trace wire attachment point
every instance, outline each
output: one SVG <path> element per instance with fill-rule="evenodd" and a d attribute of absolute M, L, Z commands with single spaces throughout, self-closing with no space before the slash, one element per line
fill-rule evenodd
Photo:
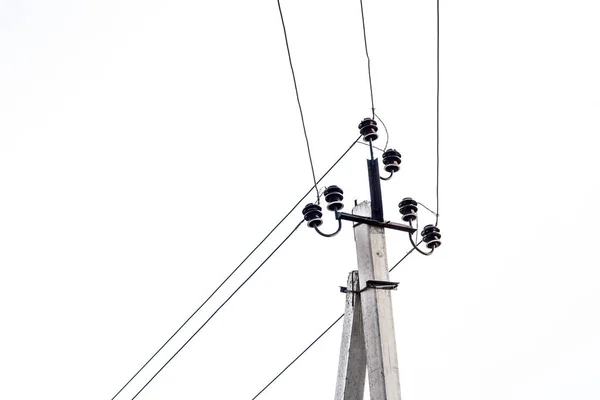
<path fill-rule="evenodd" d="M 361 136 L 362 134 L 364 142 L 372 142 L 378 138 L 377 130 L 378 131 L 377 123 L 374 119 L 370 118 L 364 118 L 358 126 Z"/>
<path fill-rule="evenodd" d="M 327 208 L 330 211 L 341 211 L 344 207 L 343 202 L 343 190 L 339 187 L 335 185 L 330 185 L 332 186 L 327 187 L 323 193 L 326 201 L 328 203 Z"/>
<path fill-rule="evenodd" d="M 325 237 L 332 237 L 338 234 L 342 228 L 342 221 L 338 219 L 338 226 L 336 231 L 332 233 L 325 233 L 318 229 L 323 223 L 322 217 L 323 215 L 321 206 L 310 202 L 302 211 L 303 217 L 309 227 L 314 228 L 317 233 Z M 328 204 L 327 209 L 336 213 L 337 214 L 343 207 L 343 190 L 335 185 L 333 185 L 326 188 L 323 193 L 325 200 Z"/>
<path fill-rule="evenodd" d="M 409 197 L 405 197 L 399 204 L 399 211 L 402 215 L 402 220 L 409 222 L 411 222 L 417 219 L 417 210 L 418 212 L 417 202 Z"/>
<path fill-rule="evenodd" d="M 393 149 L 389 149 L 384 152 L 382 156 L 382 160 L 384 165 L 384 170 L 391 173 L 397 173 L 400 169 L 401 158 L 401 154 L 397 150 Z"/>
<path fill-rule="evenodd" d="M 323 221 L 322 220 L 322 208 L 318 205 L 313 203 L 309 203 L 303 208 L 302 212 L 304 219 L 307 223 L 308 227 L 312 228 L 316 228 L 322 225 Z"/>
<path fill-rule="evenodd" d="M 433 250 L 441 245 L 441 236 L 440 229 L 433 225 L 429 224 L 424 227 L 421 233 L 422 238 L 423 236 L 423 241 L 425 242 L 427 247 Z"/>

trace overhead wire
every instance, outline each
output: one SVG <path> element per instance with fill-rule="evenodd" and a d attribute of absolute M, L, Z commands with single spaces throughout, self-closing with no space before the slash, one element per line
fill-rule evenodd
<path fill-rule="evenodd" d="M 408 234 L 409 236 L 410 242 L 413 247 L 413 250 L 417 250 L 420 254 L 427 256 L 431 255 L 433 253 L 434 249 L 435 248 L 431 248 L 429 252 L 425 252 L 418 248 L 418 246 L 422 241 L 422 240 L 415 244 L 412 234 L 412 233 L 409 232 Z M 409 222 L 409 223 L 412 228 L 412 222 Z M 418 231 L 418 224 L 417 226 L 417 231 Z M 418 232 L 415 233 L 417 233 L 418 236 Z"/>
<path fill-rule="evenodd" d="M 371 63 L 369 54 L 368 49 L 366 31 L 364 12 L 363 2 L 364 1 L 360 0 L 361 14 L 362 19 L 363 35 L 364 39 L 365 51 L 367 59 L 368 73 L 370 92 L 371 103 L 372 113 L 372 118 L 375 119 L 375 111 L 374 102 L 373 89 L 371 73 Z"/>
<path fill-rule="evenodd" d="M 317 203 L 319 205 L 320 199 L 317 187 L 318 181 L 317 183 L 311 152 L 309 141 L 307 134 L 305 122 L 301 104 L 299 94 L 297 83 L 292 61 L 285 23 L 281 6 L 280 1 L 281 0 L 277 0 L 280 15 L 282 24 L 286 47 L 291 71 L 295 90 L 296 97 L 300 114 L 304 135 L 305 137 L 308 154 L 314 184 L 314 188 L 317 194 Z"/>
<path fill-rule="evenodd" d="M 289 363 L 266 385 L 250 400 L 255 400 L 282 375 L 311 348 L 328 332 L 345 316 L 342 314 L 310 343 L 304 350 Z M 416 249 L 412 248 L 388 271 L 391 272 L 406 258 Z M 418 245 L 423 241 L 419 241 Z"/>
<path fill-rule="evenodd" d="M 440 105 L 439 107 L 440 101 L 440 11 L 439 0 L 437 0 L 437 6 L 436 10 L 437 14 L 437 78 L 436 115 L 436 160 L 437 164 L 436 169 L 436 215 L 435 226 L 439 225 L 438 224 L 439 216 L 439 186 L 440 164 L 440 131 L 439 127 L 440 121 L 439 115 Z"/>
<path fill-rule="evenodd" d="M 391 272 L 406 258 L 414 251 L 414 248 L 412 248 L 391 268 L 390 268 L 389 272 Z M 417 244 L 417 247 L 422 241 L 421 239 Z"/>
<path fill-rule="evenodd" d="M 209 317 L 188 339 L 162 366 L 130 400 L 134 400 L 156 377 L 185 347 L 208 323 L 220 311 L 224 305 L 228 303 L 230 299 L 234 297 L 237 292 L 259 271 L 262 267 L 297 230 L 302 225 L 303 221 L 302 219 L 274 250 L 268 255 L 264 261 L 260 263 L 258 267 L 234 290 Z"/>
<path fill-rule="evenodd" d="M 368 143 L 360 142 L 358 143 L 366 146 L 369 146 L 373 148 L 379 150 L 377 151 L 385 152 L 385 150 L 379 147 L 375 146 L 371 144 L 373 142 Z"/>
<path fill-rule="evenodd" d="M 267 234 L 252 250 L 228 275 L 217 287 L 183 323 L 138 370 L 119 390 L 110 400 L 114 400 L 140 373 L 163 349 L 188 323 L 204 306 L 224 285 L 259 248 L 290 215 L 298 206 L 310 193 L 313 189 L 312 185 L 311 187 L 294 205 Z M 348 153 L 355 145 L 362 136 L 359 136 L 341 155 L 318 180 L 317 184 L 321 182 Z"/>
<path fill-rule="evenodd" d="M 428 207 L 424 204 L 420 202 L 418 202 L 416 203 L 422 206 L 428 211 L 433 214 L 437 216 L 438 214 L 434 211 Z"/>
<path fill-rule="evenodd" d="M 387 127 L 382 119 L 375 113 L 375 117 L 381 122 L 384 128 L 386 135 L 386 140 L 384 148 L 384 151 L 387 150 L 388 145 L 389 141 L 389 133 Z"/>
<path fill-rule="evenodd" d="M 284 368 L 264 387 L 251 399 L 254 400 L 258 397 L 288 369 L 292 365 L 301 357 L 316 343 L 332 328 L 345 316 L 342 314 L 330 325 L 314 340 L 295 358 Z"/>

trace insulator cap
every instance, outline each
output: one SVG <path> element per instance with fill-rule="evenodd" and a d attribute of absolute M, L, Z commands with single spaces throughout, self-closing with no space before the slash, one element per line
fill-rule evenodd
<path fill-rule="evenodd" d="M 364 118 L 358 126 L 360 133 L 363 137 L 366 142 L 370 142 L 375 140 L 379 137 L 377 133 L 378 129 L 376 121 L 370 118 Z"/>
<path fill-rule="evenodd" d="M 343 202 L 343 190 L 335 185 L 331 185 L 325 189 L 324 194 L 325 200 L 328 204 L 327 209 L 331 211 L 338 211 L 344 208 Z"/>
<path fill-rule="evenodd" d="M 439 228 L 435 226 L 430 224 L 431 225 L 426 225 L 421 233 L 423 240 L 428 248 L 433 249 L 438 248 L 441 244 L 441 236 Z"/>
<path fill-rule="evenodd" d="M 399 211 L 402 215 L 402 220 L 409 222 L 417 219 L 417 213 L 418 209 L 416 201 L 409 197 L 405 197 L 399 204 Z"/>
<path fill-rule="evenodd" d="M 393 173 L 398 172 L 400 168 L 401 159 L 401 155 L 397 150 L 393 149 L 389 149 L 384 152 L 382 156 L 382 160 L 384 165 L 384 170 L 388 172 Z"/>
<path fill-rule="evenodd" d="M 322 216 L 322 209 L 318 204 L 309 203 L 303 208 L 302 213 L 306 222 L 307 220 L 307 225 L 311 228 L 316 228 L 322 225 L 323 222 L 321 218 Z"/>

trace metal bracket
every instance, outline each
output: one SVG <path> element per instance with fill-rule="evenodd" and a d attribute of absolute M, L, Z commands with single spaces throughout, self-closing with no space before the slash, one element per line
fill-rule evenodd
<path fill-rule="evenodd" d="M 396 290 L 399 284 L 399 282 L 394 282 L 375 280 L 367 280 L 366 283 L 366 287 L 369 288 L 384 290 Z"/>
<path fill-rule="evenodd" d="M 375 226 L 397 230 L 405 232 L 412 233 L 416 232 L 416 229 L 409 226 L 389 221 L 379 221 L 368 217 L 336 211 L 335 215 L 336 219 L 341 220 L 346 220 L 358 223 L 364 223 L 368 225 Z"/>
<path fill-rule="evenodd" d="M 368 289 L 391 290 L 396 290 L 399 285 L 399 282 L 394 282 L 375 280 L 366 280 L 366 286 L 362 289 L 358 291 L 351 291 L 346 287 L 340 285 L 340 293 L 360 293 Z"/>

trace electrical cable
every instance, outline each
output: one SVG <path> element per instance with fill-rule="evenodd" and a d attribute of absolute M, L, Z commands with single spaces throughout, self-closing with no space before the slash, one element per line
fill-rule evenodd
<path fill-rule="evenodd" d="M 312 185 L 311 187 L 270 231 L 253 249 L 230 273 L 217 287 L 203 302 L 168 339 L 142 366 L 112 398 L 111 400 L 115 399 L 139 374 L 158 354 L 181 330 L 222 287 L 239 269 L 258 249 L 273 233 L 289 216 L 310 193 L 313 189 Z M 343 153 L 320 178 L 317 182 L 318 185 L 330 172 L 347 154 L 361 138 L 360 135 Z"/>
<path fill-rule="evenodd" d="M 437 162 L 436 181 L 436 220 L 435 225 L 437 228 L 439 216 L 439 184 L 440 162 L 439 128 L 439 116 L 440 82 L 440 17 L 440 13 L 439 0 L 437 0 L 437 94 L 436 117 L 436 140 L 437 154 L 436 158 Z"/>
<path fill-rule="evenodd" d="M 360 0 L 361 12 L 363 32 L 365 48 L 366 55 L 368 63 L 368 72 L 370 91 L 370 95 L 372 108 L 373 120 L 375 117 L 375 111 L 373 95 L 373 90 L 371 74 L 371 68 L 370 59 L 368 51 L 367 42 L 365 22 L 364 13 L 363 2 Z"/>
<path fill-rule="evenodd" d="M 297 230 L 305 220 L 301 220 L 296 226 L 276 248 L 269 255 L 232 293 L 210 316 L 189 338 L 163 365 L 132 398 L 131 400 L 134 400 L 154 379 L 179 353 L 208 323 L 221 309 L 261 268 Z"/>
<path fill-rule="evenodd" d="M 372 117 L 373 119 L 377 118 L 382 124 L 386 133 L 386 140 L 385 145 L 383 151 L 387 150 L 388 145 L 389 141 L 389 133 L 387 127 L 381 118 L 375 113 L 374 100 L 372 81 L 371 70 L 371 62 L 370 57 L 368 51 L 366 31 L 366 27 L 364 13 L 363 1 L 360 0 L 363 34 L 368 67 L 368 76 L 369 80 L 370 94 L 372 109 Z M 382 150 L 374 146 L 373 146 L 379 150 Z"/>
<path fill-rule="evenodd" d="M 428 211 L 437 216 L 438 214 L 422 203 L 420 202 L 418 202 L 416 203 L 422 206 Z"/>
<path fill-rule="evenodd" d="M 288 39 L 283 15 L 281 7 L 280 0 L 277 0 L 280 15 L 283 29 L 286 47 L 290 66 L 295 90 L 300 115 L 307 148 L 310 164 L 314 184 L 314 188 L 317 193 L 317 203 L 319 205 L 320 199 L 317 187 L 317 182 L 313 162 L 308 138 L 301 104 L 294 70 L 292 61 Z"/>
<path fill-rule="evenodd" d="M 274 382 L 293 364 L 305 353 L 334 326 L 345 316 L 342 314 L 314 340 L 311 344 L 307 347 L 293 360 L 282 370 L 259 392 L 251 399 L 254 400 L 261 394 Z"/>
<path fill-rule="evenodd" d="M 429 252 L 427 253 L 418 248 L 418 246 L 422 241 L 422 240 L 416 244 L 415 243 L 412 236 L 412 233 L 408 232 L 409 238 L 414 250 L 416 250 L 423 255 L 428 256 L 432 254 L 434 250 L 434 248 L 431 248 Z M 409 221 L 409 224 L 412 228 L 412 221 Z M 416 232 L 418 236 L 418 224 L 417 226 L 417 232 Z"/>
<path fill-rule="evenodd" d="M 266 385 L 250 400 L 255 400 L 289 368 L 311 348 L 315 344 L 341 320 L 345 316 L 342 314 L 330 325 L 314 340 L 296 357 L 284 368 Z M 409 255 L 414 251 L 414 247 L 406 253 L 388 272 L 391 272 Z M 421 240 L 417 245 L 421 243 Z"/>
<path fill-rule="evenodd" d="M 385 150 L 379 147 L 373 145 L 372 147 L 375 149 L 380 150 L 378 151 L 384 152 Z M 370 144 L 368 143 L 360 142 L 358 143 L 366 146 L 370 146 Z"/>
<path fill-rule="evenodd" d="M 380 177 L 381 180 L 387 181 L 391 179 L 394 173 L 392 172 L 391 171 L 388 177 Z"/>
<path fill-rule="evenodd" d="M 414 251 L 414 248 L 413 248 L 407 252 L 393 267 L 388 271 L 391 272 L 409 255 Z M 417 243 L 417 247 L 422 241 L 422 240 Z"/>
<path fill-rule="evenodd" d="M 389 133 L 387 127 L 381 118 L 376 114 L 374 114 L 375 116 L 382 124 L 386 133 L 386 140 L 384 148 L 384 151 L 387 150 L 389 141 Z"/>

